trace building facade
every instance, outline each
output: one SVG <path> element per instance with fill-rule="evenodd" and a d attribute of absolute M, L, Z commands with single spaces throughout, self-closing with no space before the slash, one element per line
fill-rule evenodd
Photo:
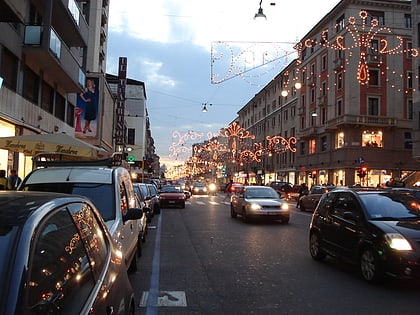
<path fill-rule="evenodd" d="M 413 104 L 414 79 L 413 62 L 417 55 L 412 42 L 411 1 L 370 1 L 342 0 L 297 43 L 298 57 L 239 111 L 239 123 L 256 136 L 256 140 L 264 143 L 265 151 L 269 146 L 267 136 L 277 136 L 286 139 L 296 138 L 295 153 L 279 146 L 263 155 L 261 162 L 254 162 L 243 167 L 256 171 L 255 182 L 266 183 L 272 180 L 284 180 L 293 183 L 348 185 L 376 186 L 384 184 L 391 178 L 405 178 L 419 169 L 419 164 L 413 156 L 413 143 L 417 137 L 412 125 L 418 123 Z M 362 166 L 368 167 L 367 175 L 363 177 L 357 175 Z"/>

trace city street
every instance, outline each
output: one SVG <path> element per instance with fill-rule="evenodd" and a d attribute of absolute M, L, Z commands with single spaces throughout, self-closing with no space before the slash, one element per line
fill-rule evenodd
<path fill-rule="evenodd" d="M 143 248 L 143 255 L 138 262 L 138 272 L 129 276 L 136 293 L 136 314 L 324 314 L 417 314 L 420 285 L 390 280 L 380 285 L 369 285 L 362 280 L 356 267 L 328 258 L 323 262 L 314 262 L 308 253 L 308 229 L 311 213 L 302 213 L 291 202 L 292 214 L 289 224 L 263 222 L 243 223 L 240 217 L 231 219 L 228 202 L 223 202 L 223 195 L 213 196 L 193 196 L 184 209 L 162 209 L 161 215 L 156 215 L 150 224 L 146 242 Z"/>

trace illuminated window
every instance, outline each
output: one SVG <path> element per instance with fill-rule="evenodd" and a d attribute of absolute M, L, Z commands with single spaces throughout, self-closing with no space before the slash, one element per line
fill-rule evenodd
<path fill-rule="evenodd" d="M 336 139 L 336 148 L 342 148 L 344 145 L 344 132 L 339 132 L 338 134 L 337 132 Z"/>
<path fill-rule="evenodd" d="M 374 148 L 383 147 L 383 135 L 382 131 L 372 130 L 364 130 L 362 134 L 362 146 L 365 147 L 370 147 Z"/>
<path fill-rule="evenodd" d="M 316 141 L 315 139 L 311 139 L 310 141 L 309 139 L 309 154 L 315 154 L 316 152 Z"/>

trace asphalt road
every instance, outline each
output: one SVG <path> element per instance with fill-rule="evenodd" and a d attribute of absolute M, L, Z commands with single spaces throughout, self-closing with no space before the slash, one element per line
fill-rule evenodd
<path fill-rule="evenodd" d="M 221 196 L 193 196 L 184 209 L 163 209 L 160 215 L 156 215 L 150 224 L 146 242 L 143 248 L 143 254 L 138 263 L 138 272 L 130 275 L 136 296 L 136 314 L 183 314 L 223 315 L 256 314 L 341 314 L 420 314 L 420 284 L 389 280 L 381 285 L 371 285 L 364 282 L 359 275 L 357 267 L 329 258 L 322 262 L 314 262 L 308 253 L 308 229 L 311 213 L 302 213 L 291 204 L 293 212 L 289 224 L 262 222 L 244 224 L 239 217 L 233 220 L 230 216 L 229 205 Z"/>

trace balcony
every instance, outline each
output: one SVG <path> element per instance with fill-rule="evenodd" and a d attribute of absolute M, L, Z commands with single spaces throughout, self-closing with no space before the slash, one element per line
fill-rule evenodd
<path fill-rule="evenodd" d="M 319 127 L 311 127 L 300 130 L 297 134 L 297 137 L 301 139 L 311 139 L 317 137 L 317 136 L 320 132 L 320 131 Z"/>
<path fill-rule="evenodd" d="M 318 104 L 321 105 L 326 105 L 327 103 L 327 96 L 325 95 L 321 95 L 323 96 L 319 96 L 318 99 Z"/>
<path fill-rule="evenodd" d="M 46 75 L 54 80 L 61 87 L 67 92 L 72 92 L 76 93 L 80 91 L 84 85 L 84 73 L 79 64 L 72 54 L 69 49 L 58 36 L 56 32 L 52 29 L 46 29 L 41 26 L 27 25 L 25 28 L 25 33 L 23 51 L 26 56 L 26 63 L 30 65 L 35 65 L 44 71 Z M 42 36 L 48 36 L 49 38 L 48 47 L 43 47 L 42 42 Z"/>
<path fill-rule="evenodd" d="M 51 25 L 68 47 L 87 47 L 89 31 L 89 27 L 81 11 L 79 6 L 75 0 L 55 0 L 51 1 L 52 5 L 51 12 Z M 35 0 L 34 4 L 39 12 L 45 12 L 46 10 L 45 6 L 48 1 Z M 43 25 L 47 27 L 49 25 Z"/>
<path fill-rule="evenodd" d="M 326 122 L 326 128 L 329 130 L 334 130 L 340 127 L 351 125 L 352 126 L 361 126 L 368 127 L 366 126 L 377 127 L 395 127 L 397 124 L 397 119 L 389 117 L 382 117 L 363 115 L 365 116 L 351 115 L 344 115 L 342 116 L 336 117 Z"/>

